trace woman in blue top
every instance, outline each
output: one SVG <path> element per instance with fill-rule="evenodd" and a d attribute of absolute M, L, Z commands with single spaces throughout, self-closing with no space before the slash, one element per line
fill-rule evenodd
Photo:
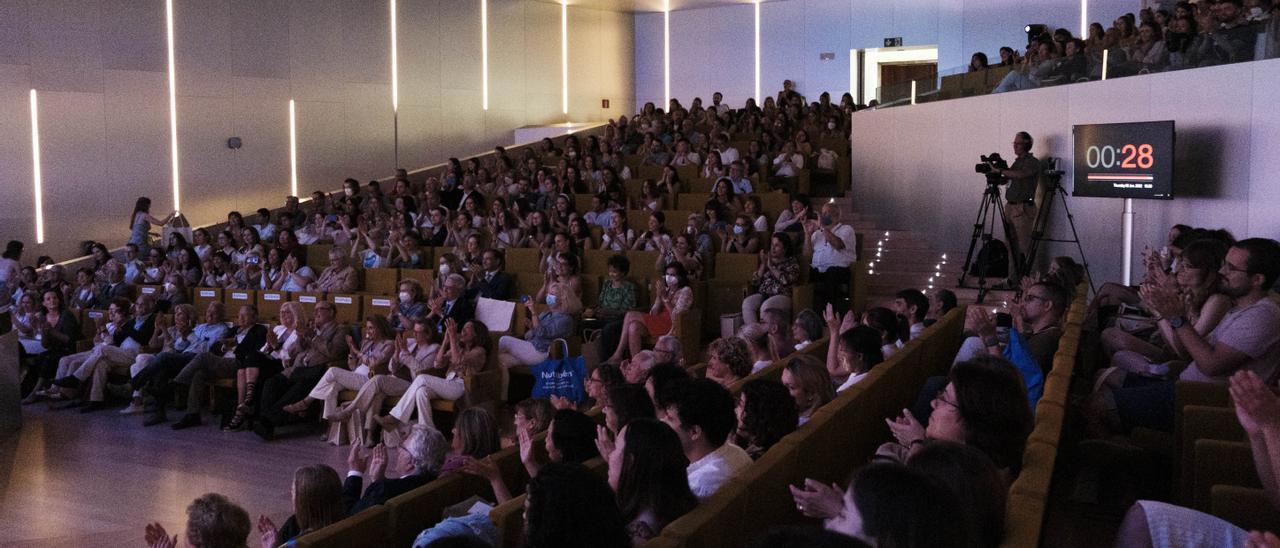
<path fill-rule="evenodd" d="M 177 212 L 172 212 L 163 219 L 157 219 L 150 214 L 151 200 L 146 197 L 138 197 L 130 221 L 131 235 L 128 243 L 137 244 L 140 254 L 146 254 L 149 249 L 149 232 L 152 225 L 163 226 L 175 217 Z"/>
<path fill-rule="evenodd" d="M 498 358 L 503 367 L 510 367 L 522 365 L 536 365 L 547 359 L 550 345 L 556 339 L 569 337 L 573 331 L 573 316 L 579 313 L 582 307 L 578 296 L 565 285 L 557 283 L 551 285 L 547 295 L 547 310 L 535 316 L 531 310 L 539 305 L 532 304 L 526 295 L 524 299 L 528 307 L 525 312 L 529 317 L 529 325 L 523 339 L 509 336 L 501 337 L 498 342 Z"/>

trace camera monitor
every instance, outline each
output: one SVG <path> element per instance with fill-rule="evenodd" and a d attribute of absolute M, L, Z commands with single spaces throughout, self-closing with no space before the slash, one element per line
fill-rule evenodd
<path fill-rule="evenodd" d="M 1074 125 L 1074 196 L 1087 197 L 1153 199 L 1173 199 L 1174 143 L 1175 139 L 1174 122 L 1170 121 L 1083 125 Z"/>

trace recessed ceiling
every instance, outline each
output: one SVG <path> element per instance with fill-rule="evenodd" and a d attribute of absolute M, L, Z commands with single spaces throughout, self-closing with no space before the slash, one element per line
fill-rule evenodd
<path fill-rule="evenodd" d="M 663 12 L 664 0 L 567 0 L 570 6 L 584 7 L 594 9 L 624 12 Z M 670 9 L 674 11 L 714 7 L 718 6 L 752 4 L 754 0 L 670 0 Z M 547 3 L 560 4 L 561 0 L 538 0 Z M 769 1 L 785 1 L 783 0 L 761 0 L 762 2 Z"/>

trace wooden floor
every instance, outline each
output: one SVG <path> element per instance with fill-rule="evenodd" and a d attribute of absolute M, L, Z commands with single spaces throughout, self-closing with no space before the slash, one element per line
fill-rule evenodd
<path fill-rule="evenodd" d="M 0 433 L 0 547 L 143 546 L 144 524 L 156 520 L 181 538 L 185 522 L 185 507 L 195 498 L 207 492 L 220 492 L 246 509 L 255 525 L 259 515 L 267 515 L 280 524 L 291 512 L 290 485 L 294 468 L 304 464 L 327 463 L 344 476 L 346 449 L 320 442 L 317 434 L 265 443 L 251 432 L 226 433 L 209 424 L 177 432 L 165 425 L 143 428 L 141 416 L 121 416 L 118 407 L 83 415 L 75 410 L 54 411 L 41 404 L 24 407 L 24 426 L 20 431 Z M 256 531 L 250 537 L 250 546 L 258 545 Z"/>

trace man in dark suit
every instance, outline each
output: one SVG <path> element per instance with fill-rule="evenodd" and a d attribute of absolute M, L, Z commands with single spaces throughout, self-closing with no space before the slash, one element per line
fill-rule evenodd
<path fill-rule="evenodd" d="M 467 294 L 467 299 L 473 299 L 478 296 L 498 300 L 509 300 L 514 283 L 512 276 L 504 272 L 505 268 L 505 257 L 502 251 L 495 249 L 488 249 L 483 252 L 482 263 L 483 271 L 475 275 Z"/>
<path fill-rule="evenodd" d="M 243 305 L 237 314 L 236 329 L 230 338 L 222 340 L 210 351 L 198 355 L 174 378 L 174 382 L 188 385 L 188 396 L 186 413 L 182 419 L 172 425 L 173 430 L 182 429 L 202 424 L 200 412 L 204 398 L 208 391 L 206 383 L 212 379 L 235 377 L 239 364 L 252 354 L 258 353 L 265 343 L 267 330 L 266 326 L 258 323 L 258 311 L 255 305 Z"/>
<path fill-rule="evenodd" d="M 475 187 L 476 185 L 474 175 L 468 174 L 463 176 L 461 187 L 450 194 L 441 198 L 449 200 L 441 202 L 453 211 L 462 211 L 466 199 L 471 196 L 475 196 L 479 200 L 484 200 L 479 191 Z M 483 203 L 477 203 L 477 206 L 483 207 Z"/>
<path fill-rule="evenodd" d="M 443 294 L 433 299 L 429 304 L 429 311 L 427 318 L 435 324 L 438 333 L 444 333 L 445 319 L 454 319 L 460 326 L 474 317 L 474 303 L 464 296 L 466 284 L 465 278 L 461 274 L 451 273 L 445 280 L 443 287 Z"/>
<path fill-rule="evenodd" d="M 283 411 L 283 407 L 301 400 L 307 396 L 330 366 L 344 365 L 350 350 L 345 340 L 350 331 L 346 326 L 336 321 L 336 309 L 333 303 L 326 301 L 318 301 L 314 310 L 314 325 L 308 327 L 299 333 L 301 351 L 281 373 L 268 379 L 263 383 L 260 402 L 259 419 L 253 430 L 265 440 L 274 440 L 276 427 L 301 421 L 302 417 Z"/>
<path fill-rule="evenodd" d="M 394 470 L 400 477 L 384 478 L 390 456 L 386 445 L 380 444 L 367 452 L 358 444 L 353 444 L 348 459 L 349 471 L 343 486 L 343 501 L 351 516 L 369 507 L 382 504 L 392 498 L 433 481 L 437 477 L 449 443 L 439 431 L 421 424 L 413 426 L 409 434 L 395 450 L 397 461 Z M 368 488 L 362 490 L 366 478 L 369 482 Z"/>
<path fill-rule="evenodd" d="M 117 298 L 130 299 L 131 287 L 124 281 L 125 273 L 125 268 L 123 264 L 117 262 L 107 269 L 107 283 L 102 285 L 102 289 L 97 298 L 95 307 L 105 308 L 110 302 Z M 149 340 L 143 343 L 149 343 Z"/>

